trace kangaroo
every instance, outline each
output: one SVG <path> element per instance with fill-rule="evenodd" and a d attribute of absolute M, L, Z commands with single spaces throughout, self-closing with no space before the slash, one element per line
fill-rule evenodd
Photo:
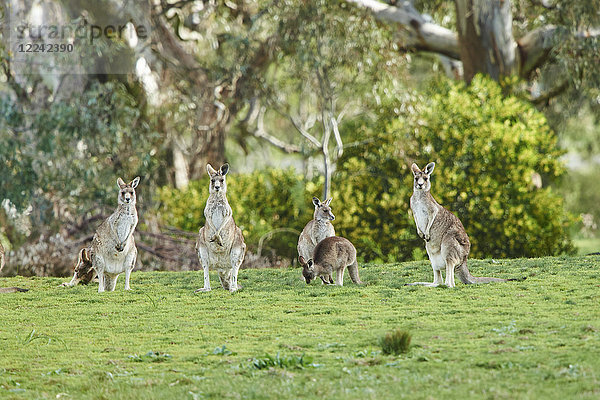
<path fill-rule="evenodd" d="M 6 288 L 0 288 L 0 294 L 3 293 L 9 293 L 22 292 L 26 292 L 30 290 L 16 287 L 8 287 Z"/>
<path fill-rule="evenodd" d="M 222 287 L 232 293 L 242 287 L 237 283 L 238 272 L 245 255 L 246 247 L 241 229 L 237 227 L 232 216 L 232 210 L 226 198 L 227 185 L 226 176 L 229 170 L 229 164 L 223 164 L 217 172 L 211 165 L 207 163 L 207 171 L 210 178 L 209 189 L 209 196 L 204 211 L 206 222 L 204 226 L 200 228 L 198 240 L 196 246 L 200 263 L 203 269 L 204 277 L 204 286 L 194 292 L 206 292 L 211 290 L 209 274 L 209 266 L 218 271 Z"/>
<path fill-rule="evenodd" d="M 120 177 L 116 182 L 119 188 L 118 201 L 118 206 L 114 213 L 105 220 L 98 228 L 93 238 L 89 256 L 99 279 L 99 285 L 98 292 L 114 291 L 119 274 L 125 272 L 125 290 L 130 290 L 130 275 L 135 265 L 137 257 L 137 250 L 133 234 L 138 222 L 138 216 L 136 208 L 136 196 L 135 189 L 138 185 L 141 178 L 137 177 L 127 185 Z"/>
<path fill-rule="evenodd" d="M 66 287 L 72 287 L 80 283 L 87 284 L 93 280 L 96 276 L 96 272 L 92 264 L 91 248 L 82 248 L 79 253 L 77 262 L 74 268 L 74 274 L 72 280 L 69 282 L 62 283 L 61 286 Z"/>
<path fill-rule="evenodd" d="M 435 162 L 426 165 L 424 172 L 420 170 L 417 164 L 413 163 L 411 168 L 414 176 L 413 194 L 410 199 L 410 205 L 416 225 L 418 235 L 425 240 L 426 248 L 434 273 L 434 283 L 424 282 L 414 282 L 407 285 L 422 285 L 432 287 L 436 287 L 442 284 L 442 269 L 446 272 L 445 285 L 449 287 L 455 287 L 454 273 L 456 272 L 463 283 L 470 284 L 496 282 L 504 282 L 508 279 L 485 277 L 473 277 L 467 267 L 467 260 L 470 250 L 470 242 L 467 234 L 460 220 L 453 214 L 438 203 L 430 193 L 431 184 L 430 177 L 435 167 Z"/>
<path fill-rule="evenodd" d="M 317 244 L 322 240 L 327 237 L 335 236 L 335 231 L 331 222 L 335 219 L 330 207 L 331 198 L 322 203 L 316 196 L 312 200 L 315 207 L 314 216 L 313 220 L 309 221 L 301 233 L 299 237 L 297 248 L 299 256 L 307 260 L 312 258 L 313 252 Z M 326 277 L 320 276 L 324 283 L 334 283 L 331 275 Z"/>
<path fill-rule="evenodd" d="M 306 261 L 304 257 L 300 256 L 299 261 L 303 269 L 303 275 L 308 285 L 315 277 L 331 276 L 334 271 L 336 272 L 336 279 L 335 284 L 339 286 L 343 286 L 343 277 L 345 268 L 348 267 L 348 271 L 352 281 L 357 284 L 362 284 L 358 272 L 358 264 L 356 258 L 356 249 L 350 241 L 342 237 L 332 236 L 324 239 L 318 243 L 313 252 L 313 258 Z"/>

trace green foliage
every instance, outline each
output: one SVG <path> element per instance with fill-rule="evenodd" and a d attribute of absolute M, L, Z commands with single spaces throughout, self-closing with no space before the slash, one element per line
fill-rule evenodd
<path fill-rule="evenodd" d="M 122 84 L 113 82 L 94 84 L 80 96 L 68 100 L 52 102 L 48 108 L 31 115 L 26 108 L 17 104 L 9 97 L 0 97 L 0 168 L 0 186 L 3 190 L 2 197 L 7 198 L 21 210 L 31 203 L 36 211 L 37 223 L 51 224 L 57 216 L 54 211 L 61 208 L 63 214 L 77 215 L 94 204 L 103 203 L 114 205 L 116 192 L 116 177 L 121 176 L 125 179 L 131 179 L 137 174 L 147 178 L 155 170 L 158 163 L 154 156 L 159 148 L 156 142 L 159 136 L 148 128 L 143 119 L 141 107 Z"/>
<path fill-rule="evenodd" d="M 410 333 L 404 330 L 399 329 L 387 333 L 381 337 L 379 342 L 382 349 L 383 354 L 388 355 L 398 355 L 402 353 L 406 353 L 409 349 L 412 337 Z"/>
<path fill-rule="evenodd" d="M 256 171 L 250 174 L 228 174 L 227 185 L 227 197 L 232 209 L 235 222 L 242 230 L 248 248 L 255 252 L 262 238 L 263 244 L 262 250 L 271 249 L 279 255 L 292 259 L 297 256 L 296 248 L 298 236 L 313 214 L 312 197 L 318 193 L 320 186 L 314 183 L 308 183 L 292 169 L 283 170 L 277 169 L 269 169 L 264 171 Z M 203 180 L 191 182 L 187 189 L 181 190 L 165 187 L 158 189 L 159 210 L 161 218 L 166 224 L 188 231 L 196 231 L 205 224 L 204 210 L 209 193 L 209 180 L 207 175 Z"/>
<path fill-rule="evenodd" d="M 334 181 L 334 198 L 346 206 L 336 220 L 336 230 L 353 242 L 364 259 L 399 260 L 422 256 L 423 243 L 416 234 L 413 218 L 409 212 L 409 199 L 412 193 L 412 175 L 410 166 L 414 161 L 422 167 L 431 160 L 437 162 L 432 181 L 432 193 L 438 202 L 457 215 L 462 221 L 471 239 L 473 257 L 498 257 L 537 256 L 568 252 L 573 249 L 568 236 L 569 218 L 564 211 L 562 199 L 547 185 L 557 180 L 564 172 L 555 138 L 542 114 L 529 104 L 514 97 L 504 97 L 499 86 L 488 79 L 476 77 L 470 86 L 443 81 L 433 85 L 426 97 L 417 97 L 403 104 L 401 110 L 393 100 L 382 105 L 376 122 L 365 120 L 344 128 L 355 132 L 365 145 L 347 150 L 340 161 Z M 535 174 L 543 176 L 546 187 L 539 189 L 532 182 Z"/>
<path fill-rule="evenodd" d="M 470 269 L 476 275 L 507 277 L 529 276 L 526 281 L 467 286 L 460 283 L 453 290 L 402 286 L 406 282 L 431 280 L 432 271 L 427 261 L 361 267 L 360 275 L 367 285 L 337 287 L 305 284 L 298 269 L 240 270 L 239 279 L 245 289 L 233 296 L 222 289 L 196 295 L 192 292 L 202 284 L 202 272 L 132 272 L 132 291 L 124 291 L 122 280 L 115 292 L 97 294 L 97 283 L 68 289 L 58 287 L 64 278 L 1 278 L 0 287 L 29 287 L 29 293 L 1 294 L 0 399 L 72 398 L 77 399 L 318 399 L 479 399 L 489 397 L 500 399 L 596 399 L 600 369 L 600 321 L 598 314 L 600 256 L 506 260 L 471 260 Z M 380 334 L 402 327 L 414 334 L 409 352 L 400 356 L 382 355 L 378 342 Z M 309 365 L 311 357 L 320 367 L 254 369 L 251 360 L 280 352 L 280 358 L 303 355 L 304 364 Z M 237 355 L 214 355 L 212 350 L 226 343 Z M 217 273 L 211 271 L 211 278 L 218 281 Z M 158 362 L 161 354 L 172 355 Z M 161 300 L 153 303 L 147 295 Z"/>

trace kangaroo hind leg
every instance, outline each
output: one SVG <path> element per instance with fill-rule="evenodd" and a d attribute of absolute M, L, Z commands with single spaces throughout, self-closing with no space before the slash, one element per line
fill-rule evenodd
<path fill-rule="evenodd" d="M 358 264 L 356 260 L 352 263 L 352 264 L 348 266 L 348 270 L 351 280 L 356 284 L 361 284 L 363 283 L 360 279 L 358 271 Z"/>
<path fill-rule="evenodd" d="M 230 262 L 231 260 L 231 267 L 230 282 L 229 291 L 233 293 L 242 287 L 237 283 L 238 274 L 239 270 L 243 261 L 246 249 L 246 245 L 242 242 L 239 246 L 232 248 L 231 253 Z"/>

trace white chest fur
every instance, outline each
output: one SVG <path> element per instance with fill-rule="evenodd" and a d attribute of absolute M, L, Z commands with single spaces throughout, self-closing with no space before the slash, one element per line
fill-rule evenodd
<path fill-rule="evenodd" d="M 226 221 L 232 212 L 231 208 L 225 198 L 217 198 L 213 200 L 208 202 L 205 211 L 205 217 L 215 229 L 219 229 Z"/>
<path fill-rule="evenodd" d="M 135 208 L 131 207 L 124 207 L 120 206 L 109 218 L 108 222 L 112 230 L 116 236 L 114 239 L 117 243 L 126 241 L 133 232 L 138 222 L 138 217 Z"/>
<path fill-rule="evenodd" d="M 417 228 L 422 232 L 425 233 L 430 217 L 430 213 L 429 208 L 425 202 L 416 200 L 417 199 L 411 199 L 411 207 L 414 217 Z"/>
<path fill-rule="evenodd" d="M 121 215 L 115 222 L 114 226 L 118 237 L 120 241 L 125 241 L 137 223 L 137 218 L 132 214 L 126 213 L 128 214 Z"/>
<path fill-rule="evenodd" d="M 326 238 L 331 236 L 335 236 L 335 231 L 333 225 L 328 221 L 315 220 L 312 231 L 312 237 L 315 245 L 319 243 L 322 240 Z"/>

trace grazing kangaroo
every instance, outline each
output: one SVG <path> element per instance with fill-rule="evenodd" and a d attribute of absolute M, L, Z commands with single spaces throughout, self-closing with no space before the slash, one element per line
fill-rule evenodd
<path fill-rule="evenodd" d="M 237 227 L 232 216 L 232 210 L 226 198 L 227 185 L 225 180 L 230 166 L 224 163 L 217 172 L 210 164 L 207 164 L 207 171 L 210 178 L 209 195 L 204 211 L 206 223 L 199 231 L 199 236 L 196 246 L 200 263 L 203 269 L 204 277 L 204 286 L 194 292 L 206 292 L 211 290 L 209 274 L 209 266 L 218 271 L 221 284 L 224 289 L 233 293 L 242 287 L 237 283 L 238 272 L 244 258 L 246 247 L 241 229 Z"/>
<path fill-rule="evenodd" d="M 78 260 L 74 268 L 74 274 L 72 279 L 69 283 L 68 281 L 60 285 L 66 287 L 71 287 L 76 285 L 80 283 L 87 284 L 93 280 L 96 276 L 96 272 L 92 264 L 91 248 L 84 248 L 79 251 Z"/>
<path fill-rule="evenodd" d="M 125 272 L 125 290 L 130 290 L 130 275 L 136 263 L 137 251 L 133 234 L 138 222 L 138 217 L 136 207 L 136 196 L 135 189 L 138 185 L 141 178 L 137 177 L 127 185 L 120 177 L 117 182 L 119 188 L 118 201 L 118 206 L 114 213 L 105 220 L 98 228 L 93 238 L 90 250 L 92 265 L 98 275 L 99 283 L 98 292 L 114 291 L 119 274 Z"/>
<path fill-rule="evenodd" d="M 7 293 L 22 292 L 26 292 L 30 289 L 24 289 L 16 287 L 8 287 L 6 288 L 0 288 L 0 293 Z M 4 266 L 5 260 L 5 251 L 1 242 L 0 243 L 0 272 Z"/>
<path fill-rule="evenodd" d="M 414 176 L 413 194 L 410 199 L 410 203 L 419 236 L 426 241 L 426 248 L 434 273 L 434 283 L 424 282 L 415 282 L 407 285 L 420 285 L 435 287 L 442 284 L 442 269 L 446 272 L 445 285 L 449 287 L 455 287 L 454 272 L 456 272 L 463 283 L 468 284 L 496 282 L 504 282 L 508 280 L 488 277 L 475 277 L 471 275 L 467 267 L 467 260 L 470 250 L 470 242 L 467 234 L 461 222 L 456 216 L 436 202 L 430 193 L 431 184 L 430 177 L 435 167 L 435 163 L 431 162 L 426 166 L 424 171 L 420 170 L 417 164 L 413 163 L 411 168 Z"/>
<path fill-rule="evenodd" d="M 320 241 L 327 237 L 335 236 L 335 231 L 331 222 L 335 219 L 330 207 L 331 198 L 322 203 L 316 196 L 312 200 L 315 207 L 313 220 L 309 221 L 301 233 L 299 237 L 297 248 L 299 256 L 307 260 L 312 258 L 313 253 L 316 246 Z M 320 276 L 324 283 L 334 283 L 331 275 L 326 277 Z"/>
<path fill-rule="evenodd" d="M 356 258 L 356 250 L 350 241 L 342 237 L 332 236 L 324 239 L 318 243 L 314 250 L 313 258 L 306 261 L 304 257 L 300 256 L 299 261 L 303 269 L 303 275 L 307 284 L 316 277 L 331 276 L 334 271 L 336 272 L 336 279 L 335 284 L 339 286 L 343 286 L 343 277 L 345 268 L 348 267 L 349 274 L 353 282 L 357 284 L 362 284 L 358 272 L 358 266 Z"/>

